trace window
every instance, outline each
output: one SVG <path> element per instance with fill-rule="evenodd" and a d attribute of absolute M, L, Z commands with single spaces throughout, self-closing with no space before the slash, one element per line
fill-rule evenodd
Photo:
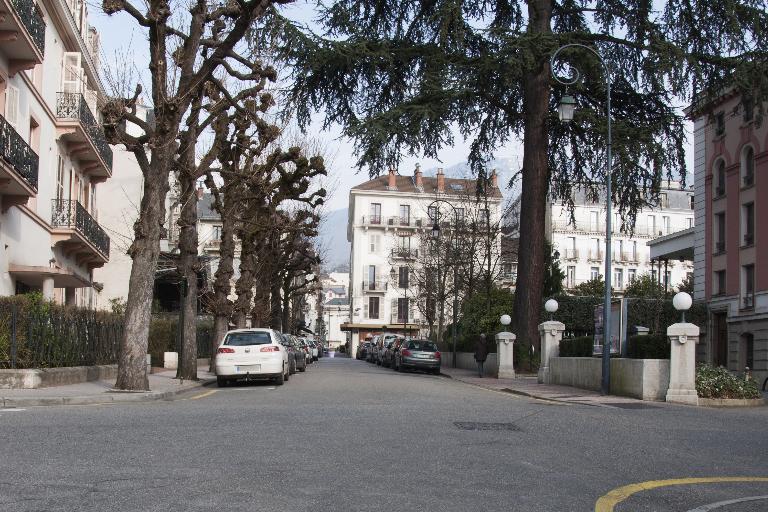
<path fill-rule="evenodd" d="M 623 269 L 616 269 L 614 272 L 614 287 L 617 289 L 623 289 L 624 286 L 624 282 Z"/>
<path fill-rule="evenodd" d="M 714 295 L 724 295 L 726 292 L 726 274 L 725 270 L 719 270 L 714 273 Z"/>
<path fill-rule="evenodd" d="M 694 210 L 694 197 L 695 196 L 691 195 L 689 197 L 689 206 L 691 210 Z"/>
<path fill-rule="evenodd" d="M 380 297 L 368 297 L 368 319 L 379 319 L 380 309 Z"/>
<path fill-rule="evenodd" d="M 566 246 L 565 251 L 565 257 L 568 259 L 576 259 L 577 255 L 576 250 L 576 237 L 568 237 Z"/>
<path fill-rule="evenodd" d="M 741 166 L 742 183 L 744 187 L 748 187 L 754 185 L 754 172 L 755 166 L 754 149 L 750 146 L 748 146 L 742 151 Z"/>
<path fill-rule="evenodd" d="M 722 111 L 715 114 L 715 136 L 721 136 L 725 134 L 725 115 Z"/>
<path fill-rule="evenodd" d="M 438 210 L 437 206 L 430 206 L 428 209 L 428 217 L 431 221 L 435 222 L 434 221 L 438 220 Z"/>
<path fill-rule="evenodd" d="M 664 235 L 670 234 L 671 230 L 670 216 L 663 216 L 662 219 L 663 231 Z"/>
<path fill-rule="evenodd" d="M 237 346 L 243 346 L 258 345 L 271 344 L 272 342 L 269 332 L 248 331 L 246 332 L 237 332 L 228 334 L 225 339 L 224 345 Z"/>
<path fill-rule="evenodd" d="M 752 309 L 754 306 L 754 265 L 752 264 L 742 266 L 743 284 L 742 308 L 747 309 Z"/>
<path fill-rule="evenodd" d="M 409 271 L 408 267 L 400 267 L 398 270 L 398 284 L 400 288 L 408 288 L 409 284 Z"/>
<path fill-rule="evenodd" d="M 377 234 L 369 234 L 369 252 L 374 254 L 379 252 L 381 237 L 381 235 Z"/>
<path fill-rule="evenodd" d="M 409 319 L 409 298 L 397 298 L 397 319 L 398 323 L 407 323 Z"/>
<path fill-rule="evenodd" d="M 65 182 L 66 184 L 64 162 L 63 158 L 59 154 L 58 159 L 57 177 L 56 188 L 56 199 L 60 201 L 61 200 L 65 199 Z"/>
<path fill-rule="evenodd" d="M 725 213 L 723 212 L 721 213 L 715 214 L 715 254 L 721 253 L 726 250 L 725 240 L 726 234 L 726 224 Z"/>
<path fill-rule="evenodd" d="M 671 271 L 666 271 L 664 274 L 664 287 L 666 291 L 669 287 L 671 282 Z"/>
<path fill-rule="evenodd" d="M 627 276 L 628 283 L 632 283 L 636 278 L 636 273 L 637 273 L 636 269 L 628 269 Z"/>
<path fill-rule="evenodd" d="M 6 84 L 5 113 L 5 117 L 8 123 L 18 132 L 19 126 L 19 92 L 18 88 L 10 84 Z"/>
<path fill-rule="evenodd" d="M 368 285 L 370 290 L 375 290 L 376 288 L 376 266 L 374 265 L 369 265 L 368 268 Z"/>
<path fill-rule="evenodd" d="M 479 212 L 479 224 L 482 226 L 487 226 L 489 221 L 489 210 L 487 209 L 480 209 Z"/>
<path fill-rule="evenodd" d="M 566 287 L 569 288 L 574 288 L 576 284 L 575 281 L 575 275 L 576 267 L 574 266 L 569 266 L 567 267 L 566 278 Z"/>
<path fill-rule="evenodd" d="M 81 91 L 82 74 L 81 67 L 81 54 L 78 52 L 65 52 L 63 56 L 62 85 L 62 91 L 65 93 L 80 93 Z"/>
<path fill-rule="evenodd" d="M 456 217 L 456 223 L 461 225 L 464 221 L 465 216 L 465 212 L 464 208 L 457 208 L 455 213 Z"/>
<path fill-rule="evenodd" d="M 598 231 L 599 227 L 599 222 L 598 220 L 599 212 L 595 211 L 591 211 L 590 214 L 590 230 L 593 231 Z"/>
<path fill-rule="evenodd" d="M 596 280 L 600 278 L 600 271 L 599 267 L 591 267 L 590 272 L 590 279 L 592 280 Z"/>
<path fill-rule="evenodd" d="M 632 243 L 632 247 L 631 251 L 632 261 L 639 261 L 638 258 L 637 245 L 637 241 L 633 241 Z"/>
<path fill-rule="evenodd" d="M 687 224 L 687 228 L 692 228 L 693 226 L 693 218 L 687 218 L 686 220 Z"/>
<path fill-rule="evenodd" d="M 715 169 L 715 174 L 714 178 L 716 182 L 715 197 L 721 197 L 725 195 L 726 191 L 726 181 L 725 164 L 722 159 L 717 162 Z"/>
<path fill-rule="evenodd" d="M 410 251 L 411 245 L 411 237 L 409 236 L 400 236 L 398 242 L 398 247 L 404 251 Z"/>
<path fill-rule="evenodd" d="M 743 111 L 743 119 L 744 123 L 751 122 L 754 118 L 754 101 L 749 97 L 744 97 L 741 102 Z"/>
<path fill-rule="evenodd" d="M 669 206 L 669 202 L 668 195 L 665 193 L 661 193 L 660 196 L 660 206 L 663 208 L 668 208 Z"/>
<path fill-rule="evenodd" d="M 656 234 L 656 219 L 655 215 L 648 215 L 647 220 L 647 225 L 648 233 L 653 236 L 657 235 Z"/>
<path fill-rule="evenodd" d="M 222 226 L 216 225 L 214 226 L 213 226 L 211 239 L 214 241 L 217 241 L 221 239 Z"/>
<path fill-rule="evenodd" d="M 370 222 L 373 224 L 381 224 L 381 203 L 371 203 L 370 208 Z"/>
<path fill-rule="evenodd" d="M 592 238 L 591 241 L 590 255 L 592 259 L 596 259 L 597 260 L 601 259 L 600 248 L 601 250 L 601 243 L 599 238 Z"/>
<path fill-rule="evenodd" d="M 742 206 L 742 219 L 743 241 L 743 246 L 750 246 L 754 244 L 754 203 L 749 203 Z"/>
<path fill-rule="evenodd" d="M 410 225 L 410 205 L 400 205 L 400 224 L 406 226 Z"/>

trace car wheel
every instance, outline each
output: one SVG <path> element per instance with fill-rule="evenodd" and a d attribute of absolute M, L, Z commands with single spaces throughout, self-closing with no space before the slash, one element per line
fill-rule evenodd
<path fill-rule="evenodd" d="M 218 376 L 217 379 L 217 386 L 220 387 L 226 387 L 228 382 L 226 378 Z"/>
<path fill-rule="evenodd" d="M 301 372 L 305 372 L 306 370 L 306 364 L 305 366 L 298 369 L 300 373 Z"/>
<path fill-rule="evenodd" d="M 284 375 L 284 380 L 285 382 L 289 381 L 290 377 L 290 371 Z"/>
<path fill-rule="evenodd" d="M 285 375 L 281 373 L 278 377 L 275 378 L 275 384 L 279 386 L 283 385 L 285 381 Z"/>

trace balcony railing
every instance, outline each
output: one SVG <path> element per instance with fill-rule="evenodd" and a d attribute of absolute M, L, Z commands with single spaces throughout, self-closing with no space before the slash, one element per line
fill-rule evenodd
<path fill-rule="evenodd" d="M 98 123 L 86 101 L 82 94 L 78 93 L 59 92 L 57 95 L 57 109 L 56 114 L 58 118 L 79 120 L 88 136 L 93 143 L 102 159 L 111 171 L 112 168 L 113 158 L 113 153 L 107 142 L 102 128 Z"/>
<path fill-rule="evenodd" d="M 753 309 L 754 307 L 754 294 L 752 293 L 747 292 L 743 297 L 742 295 L 742 302 L 741 309 Z"/>
<path fill-rule="evenodd" d="M 8 122 L 0 115 L 0 155 L 19 175 L 22 179 L 36 191 L 38 187 L 38 177 L 39 157 Z"/>
<path fill-rule="evenodd" d="M 30 35 L 35 45 L 42 55 L 44 54 L 45 44 L 45 23 L 42 17 L 38 11 L 33 0 L 12 0 L 13 5 L 26 29 Z"/>
<path fill-rule="evenodd" d="M 746 246 L 750 246 L 754 244 L 754 234 L 752 233 L 748 233 L 744 234 L 744 242 L 743 246 L 748 247 Z"/>
<path fill-rule="evenodd" d="M 413 320 L 406 316 L 402 316 L 396 313 L 391 315 L 390 319 L 390 323 L 393 324 L 407 324 Z"/>
<path fill-rule="evenodd" d="M 366 280 L 362 282 L 362 288 L 363 292 L 372 291 L 378 292 L 382 292 L 386 291 L 387 283 L 384 281 L 370 281 Z"/>
<path fill-rule="evenodd" d="M 418 249 L 397 248 L 393 248 L 391 251 L 392 258 L 399 259 L 416 259 L 418 256 Z"/>
<path fill-rule="evenodd" d="M 71 228 L 77 231 L 87 240 L 94 245 L 103 256 L 109 257 L 110 239 L 104 230 L 79 202 L 74 200 L 52 199 L 52 221 L 51 223 L 54 228 Z"/>
<path fill-rule="evenodd" d="M 563 220 L 553 220 L 552 225 L 554 231 L 571 233 L 575 231 L 602 234 L 606 231 L 604 222 L 602 221 L 596 224 L 588 221 L 578 221 L 574 224 L 568 222 Z M 636 224 L 633 232 L 633 236 L 639 236 L 656 237 L 674 233 L 688 228 L 680 225 L 664 228 L 660 226 Z M 613 222 L 611 232 L 618 235 L 624 234 L 628 236 L 629 232 L 621 233 L 621 223 Z"/>
<path fill-rule="evenodd" d="M 725 252 L 725 242 L 716 242 L 715 247 L 715 254 L 717 254 Z"/>
<path fill-rule="evenodd" d="M 594 249 L 589 251 L 588 258 L 589 261 L 603 261 L 604 257 L 604 252 L 601 250 L 596 250 Z"/>
<path fill-rule="evenodd" d="M 564 252 L 564 258 L 567 260 L 577 260 L 579 256 L 579 253 L 577 249 L 570 248 L 566 248 Z"/>

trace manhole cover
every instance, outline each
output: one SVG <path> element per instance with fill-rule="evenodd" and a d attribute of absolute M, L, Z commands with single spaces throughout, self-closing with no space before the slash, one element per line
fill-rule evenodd
<path fill-rule="evenodd" d="M 520 431 L 520 428 L 516 425 L 512 423 L 502 423 L 480 422 L 454 422 L 455 426 L 461 430 L 478 431 Z"/>
<path fill-rule="evenodd" d="M 644 404 L 646 403 L 621 402 L 619 403 L 604 403 L 603 405 L 624 409 L 655 409 L 659 407 Z"/>

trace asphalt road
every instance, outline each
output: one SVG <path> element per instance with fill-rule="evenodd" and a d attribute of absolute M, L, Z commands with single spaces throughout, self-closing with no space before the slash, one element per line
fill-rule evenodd
<path fill-rule="evenodd" d="M 42 407 L 16 411 L 0 409 L 0 510 L 17 511 L 212 511 L 590 511 L 611 489 L 639 482 L 696 477 L 768 477 L 768 408 L 731 410 L 702 409 L 651 404 L 647 408 L 631 409 L 551 404 L 478 388 L 438 376 L 399 374 L 351 359 L 322 359 L 278 389 L 265 383 L 206 389 L 174 402 L 93 406 Z M 620 491 L 603 499 L 616 511 L 768 511 L 768 479 L 764 481 L 695 483 Z M 747 498 L 755 499 L 700 509 L 706 505 Z"/>

